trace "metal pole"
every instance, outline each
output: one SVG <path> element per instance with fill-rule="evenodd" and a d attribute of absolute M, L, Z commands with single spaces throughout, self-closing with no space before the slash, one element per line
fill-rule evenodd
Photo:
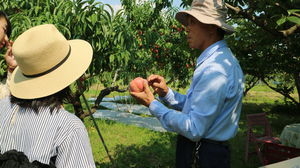
<path fill-rule="evenodd" d="M 84 95 L 84 93 L 82 93 L 82 97 L 87 108 L 90 116 L 91 116 L 93 123 L 95 126 L 98 134 L 102 143 L 109 158 L 112 164 L 112 167 L 114 167 L 114 163 L 112 158 L 109 153 L 108 149 L 102 136 L 99 128 L 96 122 L 94 116 L 93 118 L 93 114 L 86 99 Z M 79 83 L 80 84 L 79 80 L 77 84 Z"/>

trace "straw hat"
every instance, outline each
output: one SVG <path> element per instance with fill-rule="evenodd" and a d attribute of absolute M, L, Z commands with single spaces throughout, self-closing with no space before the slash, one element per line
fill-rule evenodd
<path fill-rule="evenodd" d="M 92 47 L 88 42 L 79 39 L 73 40 L 67 40 L 57 29 L 53 24 L 46 24 L 45 25 L 41 25 L 31 28 L 20 35 L 15 41 L 12 48 L 13 54 L 19 66 L 14 70 L 10 84 L 10 90 L 12 95 L 18 98 L 25 99 L 32 99 L 39 98 L 51 95 L 65 88 L 81 76 L 87 69 L 91 62 L 93 53 Z"/>
<path fill-rule="evenodd" d="M 189 10 L 181 11 L 176 14 L 175 18 L 182 24 L 186 26 L 187 26 L 187 16 L 190 15 L 194 17 L 199 21 L 202 23 L 207 24 L 212 24 L 217 26 L 224 30 L 227 34 L 231 34 L 234 32 L 234 28 L 226 23 L 225 22 L 227 13 L 227 9 L 224 4 L 222 0 L 194 0 L 192 3 L 191 9 Z"/>

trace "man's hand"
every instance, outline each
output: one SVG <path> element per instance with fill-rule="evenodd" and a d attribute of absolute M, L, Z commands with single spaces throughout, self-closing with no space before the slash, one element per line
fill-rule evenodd
<path fill-rule="evenodd" d="M 4 57 L 5 57 L 6 63 L 8 67 L 9 72 L 13 72 L 16 67 L 17 67 L 17 63 L 12 53 L 12 49 L 13 41 L 7 41 L 6 43 L 7 49 L 6 53 Z"/>
<path fill-rule="evenodd" d="M 154 99 L 155 99 L 154 96 L 150 90 L 149 86 L 147 81 L 145 80 L 143 84 L 144 88 L 145 89 L 141 92 L 134 92 L 130 91 L 131 96 L 132 96 L 140 103 L 146 106 L 146 107 L 150 107 L 149 106 Z"/>
<path fill-rule="evenodd" d="M 160 97 L 165 97 L 168 92 L 168 88 L 164 78 L 162 76 L 158 75 L 155 75 L 154 74 L 150 75 L 147 79 L 149 84 Z"/>

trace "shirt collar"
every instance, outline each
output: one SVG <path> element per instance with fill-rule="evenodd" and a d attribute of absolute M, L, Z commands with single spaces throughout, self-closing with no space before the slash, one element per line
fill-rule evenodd
<path fill-rule="evenodd" d="M 197 62 L 196 67 L 200 66 L 203 62 L 207 59 L 218 49 L 224 47 L 228 46 L 227 45 L 225 40 L 221 40 L 211 45 L 202 52 L 201 55 L 197 58 Z"/>

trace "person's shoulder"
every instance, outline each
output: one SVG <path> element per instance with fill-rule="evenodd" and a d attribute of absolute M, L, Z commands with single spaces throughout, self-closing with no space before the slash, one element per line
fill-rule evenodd
<path fill-rule="evenodd" d="M 10 98 L 11 97 L 7 96 L 5 97 L 0 99 L 0 106 L 2 107 L 6 106 L 4 107 L 9 106 L 11 105 Z"/>
<path fill-rule="evenodd" d="M 14 110 L 14 108 L 15 110 L 17 105 L 11 103 L 10 100 L 10 96 L 9 96 L 1 99 L 0 100 L 0 116 L 3 117 L 10 115 L 11 115 Z"/>
<path fill-rule="evenodd" d="M 78 117 L 73 114 L 69 112 L 64 109 L 60 109 L 58 113 L 57 111 L 54 115 L 55 115 L 55 119 L 58 120 L 58 127 L 56 135 L 57 139 L 56 140 L 56 145 L 59 146 L 69 137 L 76 135 L 84 135 L 81 133 L 87 132 L 85 127 L 83 123 Z"/>
<path fill-rule="evenodd" d="M 234 55 L 229 47 L 229 46 L 226 45 L 218 49 L 216 53 L 220 55 L 229 57 L 233 57 Z"/>
<path fill-rule="evenodd" d="M 84 126 L 83 122 L 78 118 L 75 114 L 71 113 L 64 109 L 60 109 L 60 110 L 57 114 L 62 121 L 61 121 L 65 127 L 69 127 L 75 129 L 82 129 Z"/>
<path fill-rule="evenodd" d="M 214 53 L 215 55 L 215 59 L 213 59 L 213 61 L 217 62 L 221 64 L 226 64 L 230 65 L 234 64 L 238 64 L 238 60 L 236 58 L 234 54 L 228 46 L 226 45 L 227 46 L 222 47 L 217 50 L 218 51 Z"/>

